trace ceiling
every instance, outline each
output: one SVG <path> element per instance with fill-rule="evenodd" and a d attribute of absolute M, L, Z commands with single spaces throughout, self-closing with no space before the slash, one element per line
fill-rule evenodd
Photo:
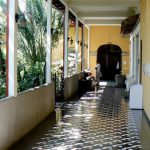
<path fill-rule="evenodd" d="M 140 10 L 139 7 L 140 0 L 61 0 L 68 4 L 70 9 L 78 16 L 80 20 L 82 20 L 85 24 L 90 25 L 101 25 L 117 25 L 121 24 L 121 21 L 126 18 L 135 14 L 139 13 Z"/>

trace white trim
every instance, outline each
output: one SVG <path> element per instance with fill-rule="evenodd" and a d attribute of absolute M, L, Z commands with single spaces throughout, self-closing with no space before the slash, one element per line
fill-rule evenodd
<path fill-rule="evenodd" d="M 8 73 L 8 96 L 17 96 L 17 24 L 15 20 L 15 15 L 18 10 L 18 1 L 16 0 L 11 0 L 9 3 L 9 37 L 8 42 L 9 46 L 8 55 L 8 64 L 9 68 Z"/>
<path fill-rule="evenodd" d="M 93 17 L 89 16 L 91 17 L 85 17 L 86 19 L 84 20 L 89 20 L 87 19 L 94 20 L 122 20 L 127 18 L 125 17 L 113 17 L 115 16 L 107 17 L 102 16 L 104 17 Z"/>
<path fill-rule="evenodd" d="M 67 78 L 68 76 L 68 27 L 69 21 L 68 23 L 69 13 L 68 15 L 69 11 L 67 4 L 65 7 L 65 36 L 64 40 L 65 44 L 64 45 L 64 78 Z"/>
<path fill-rule="evenodd" d="M 88 30 L 89 26 L 88 23 L 87 25 L 86 23 L 85 26 Z"/>
<path fill-rule="evenodd" d="M 134 35 L 138 32 L 140 31 L 140 20 L 138 20 L 138 21 L 134 27 L 130 35 Z"/>
<path fill-rule="evenodd" d="M 133 74 L 133 36 L 131 34 L 130 39 L 130 75 L 132 78 Z"/>
<path fill-rule="evenodd" d="M 91 27 L 92 26 L 121 26 L 121 24 L 86 24 Z"/>
<path fill-rule="evenodd" d="M 48 0 L 47 3 L 47 41 L 46 56 L 46 83 L 51 83 L 51 23 L 52 9 L 52 0 Z"/>
<path fill-rule="evenodd" d="M 68 6 L 68 11 L 72 11 L 70 12 L 76 17 L 78 17 L 78 20 L 82 23 L 84 23 L 84 21 L 80 18 L 79 17 L 75 11 L 70 7 L 69 6 L 69 2 L 62 0 L 59 1 L 65 6 Z"/>
<path fill-rule="evenodd" d="M 130 40 L 131 44 L 130 47 L 131 45 L 130 50 L 130 76 L 134 78 L 134 79 L 138 84 L 140 81 L 140 70 L 138 62 L 138 60 L 141 61 L 140 58 L 140 54 L 141 56 L 140 51 L 140 23 L 138 23 L 136 27 L 135 27 L 133 31 L 130 35 Z"/>

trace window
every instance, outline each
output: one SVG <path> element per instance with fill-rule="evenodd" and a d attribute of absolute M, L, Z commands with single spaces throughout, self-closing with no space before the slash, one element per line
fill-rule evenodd
<path fill-rule="evenodd" d="M 52 31 L 51 29 L 52 35 L 52 71 L 53 75 L 55 73 L 62 72 L 63 66 L 63 47 L 64 43 L 63 30 L 63 26 L 64 14 L 60 11 L 54 8 L 52 8 Z"/>
<path fill-rule="evenodd" d="M 18 41 L 17 56 L 18 82 L 18 92 L 21 92 L 25 90 L 39 86 L 45 83 L 46 81 L 45 76 L 46 72 L 45 68 L 46 62 L 45 60 L 46 56 L 46 45 L 47 39 L 46 41 L 47 25 L 46 4 L 47 3 L 43 0 L 26 0 L 26 5 L 23 6 L 27 8 L 23 12 L 21 7 L 20 8 L 18 12 L 18 38 L 17 36 Z M 20 3 L 25 0 L 19 0 Z M 22 6 L 21 3 L 19 6 Z"/>
<path fill-rule="evenodd" d="M 79 24 L 78 27 L 79 25 L 78 30 L 78 45 L 79 43 L 78 48 L 78 72 L 81 72 L 82 64 L 82 24 L 79 20 Z"/>
<path fill-rule="evenodd" d="M 84 35 L 84 61 L 85 69 L 89 68 L 88 67 L 87 64 L 88 66 L 88 30 L 85 26 Z"/>
<path fill-rule="evenodd" d="M 56 101 L 62 99 L 63 97 L 63 76 L 64 56 L 63 49 L 64 51 L 64 14 L 65 8 L 63 4 L 59 1 L 53 1 L 53 5 L 54 7 L 52 9 L 52 27 L 51 31 L 52 35 L 52 69 L 52 80 L 54 80 L 56 85 L 55 87 L 56 97 Z"/>
<path fill-rule="evenodd" d="M 6 97 L 6 57 L 7 41 L 7 4 L 6 0 L 0 0 L 0 99 Z"/>
<path fill-rule="evenodd" d="M 75 28 L 76 24 L 75 19 L 76 19 L 74 15 L 70 12 L 69 13 L 69 21 L 68 36 L 68 76 L 70 76 L 74 74 L 75 74 L 75 61 L 76 57 L 75 48 L 75 35 L 76 33 Z"/>

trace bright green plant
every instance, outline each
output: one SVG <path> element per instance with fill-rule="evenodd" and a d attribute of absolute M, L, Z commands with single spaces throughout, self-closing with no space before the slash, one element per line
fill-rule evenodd
<path fill-rule="evenodd" d="M 25 19 L 26 19 L 26 23 L 23 27 L 21 23 L 18 24 L 18 31 L 19 29 L 18 36 L 18 91 L 23 91 L 30 88 L 41 85 L 45 83 L 45 67 L 44 67 L 46 64 L 45 60 L 46 56 L 46 42 L 47 22 L 46 7 L 46 3 L 45 1 L 37 0 L 27 0 L 26 3 L 27 7 L 26 10 L 28 13 L 22 14 Z M 63 21 L 62 14 L 55 9 L 52 9 L 52 47 L 55 47 L 59 41 L 59 37 L 63 34 Z"/>
<path fill-rule="evenodd" d="M 17 57 L 18 63 L 17 68 L 18 74 L 18 90 L 19 92 L 41 85 L 45 83 L 45 69 L 46 61 L 45 63 L 46 51 L 45 53 L 46 47 L 46 41 L 47 23 L 46 6 L 46 2 L 42 0 L 26 0 L 26 13 L 24 14 L 19 11 L 18 13 L 26 20 L 24 25 L 19 19 L 18 22 L 18 44 Z M 63 32 L 63 16 L 60 12 L 55 9 L 52 9 L 52 47 L 56 47 L 56 46 L 59 41 L 59 37 L 62 36 Z M 0 50 L 0 98 L 1 98 L 5 96 L 6 83 L 6 63 L 5 65 L 6 59 L 1 49 Z M 4 33 L 6 26 L 6 15 L 3 13 L 6 9 L 6 5 L 3 0 L 0 0 L 0 4 L 1 8 L 0 15 L 2 22 L 0 22 L 0 28 L 1 28 L 0 32 Z"/>

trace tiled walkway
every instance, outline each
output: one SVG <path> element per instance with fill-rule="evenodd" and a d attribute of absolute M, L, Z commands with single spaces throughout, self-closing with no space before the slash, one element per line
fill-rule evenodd
<path fill-rule="evenodd" d="M 92 150 L 97 149 L 118 150 L 120 149 L 125 150 L 134 149 L 136 150 L 141 149 L 141 146 L 139 138 L 131 111 L 130 112 L 128 108 L 128 104 L 124 102 L 122 98 L 123 94 L 123 90 L 117 88 L 111 87 L 107 87 L 101 91 L 100 89 L 98 93 L 90 92 L 85 95 L 78 101 L 69 102 L 64 105 L 63 109 L 67 111 L 58 124 L 55 124 L 48 132 L 32 149 L 40 149 L 44 150 L 48 149 L 55 150 L 81 150 L 79 149 L 86 150 L 90 149 Z"/>
<path fill-rule="evenodd" d="M 44 125 L 40 125 L 39 130 L 38 128 L 11 149 L 14 150 L 27 150 L 31 149 L 36 150 L 138 150 L 143 149 L 143 142 L 145 145 L 145 150 L 150 150 L 150 146 L 149 137 L 150 129 L 145 122 L 143 125 L 142 122 L 139 118 L 141 118 L 139 112 L 143 111 L 133 111 L 129 109 L 128 104 L 123 98 L 124 93 L 124 89 L 121 89 L 110 86 L 102 86 L 98 91 L 88 92 L 84 95 L 78 100 L 77 99 L 64 103 L 62 107 L 57 109 L 57 115 L 47 121 Z M 138 114 L 136 119 L 134 114 Z M 57 122 L 52 121 L 56 118 Z M 136 127 L 138 123 L 138 131 Z M 141 124 L 144 128 L 144 130 L 142 129 Z M 53 122 L 51 125 L 48 123 Z M 147 131 L 144 131 L 146 128 L 147 127 Z M 134 121 L 134 120 L 136 121 L 136 126 Z M 142 141 L 142 147 L 140 141 Z"/>

